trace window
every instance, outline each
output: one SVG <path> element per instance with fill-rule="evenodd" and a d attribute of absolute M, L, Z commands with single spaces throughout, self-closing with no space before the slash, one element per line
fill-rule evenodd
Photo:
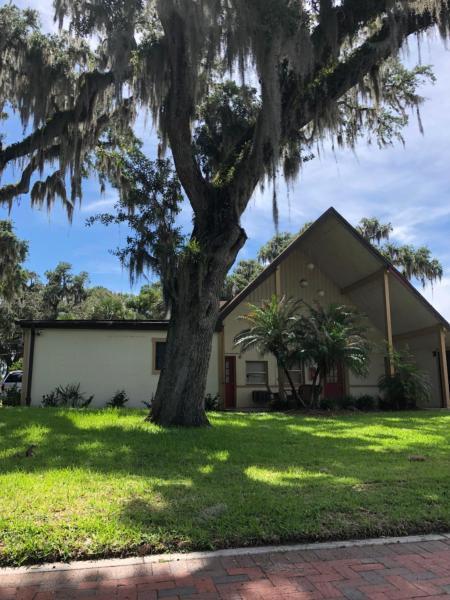
<path fill-rule="evenodd" d="M 305 383 L 304 370 L 303 363 L 298 363 L 293 365 L 289 372 L 292 380 L 296 388 Z M 288 381 L 285 381 L 285 387 L 288 383 Z"/>
<path fill-rule="evenodd" d="M 247 385 L 267 385 L 268 381 L 268 365 L 267 361 L 250 361 L 246 363 L 246 381 Z"/>
<path fill-rule="evenodd" d="M 154 371 L 160 372 L 163 369 L 165 360 L 166 342 L 161 340 L 154 340 L 153 346 L 154 354 L 153 352 L 154 358 Z"/>

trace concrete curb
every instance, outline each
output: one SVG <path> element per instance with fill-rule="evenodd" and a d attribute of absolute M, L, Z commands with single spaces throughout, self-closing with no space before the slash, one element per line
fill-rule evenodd
<path fill-rule="evenodd" d="M 446 541 L 450 539 L 450 533 L 436 534 L 416 535 L 400 537 L 385 537 L 368 539 L 315 543 L 309 543 L 286 545 L 251 547 L 224 549 L 215 551 L 151 555 L 148 556 L 97 560 L 91 561 L 80 561 L 69 563 L 51 563 L 21 567 L 0 568 L 0 576 L 5 575 L 67 571 L 86 570 L 159 563 L 173 562 L 183 560 L 192 560 L 209 559 L 232 556 L 252 555 L 270 553 L 294 552 L 308 550 L 319 550 L 352 547 L 376 546 L 388 544 L 400 544 L 439 541 Z"/>

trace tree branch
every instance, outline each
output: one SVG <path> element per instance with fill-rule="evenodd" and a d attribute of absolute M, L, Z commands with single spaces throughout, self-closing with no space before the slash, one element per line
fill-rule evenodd
<path fill-rule="evenodd" d="M 79 77 L 82 82 L 79 94 L 75 106 L 71 109 L 56 112 L 44 126 L 38 129 L 21 141 L 13 144 L 0 151 L 0 173 L 4 168 L 10 162 L 31 154 L 41 148 L 43 140 L 48 144 L 67 133 L 67 129 L 69 125 L 88 121 L 92 116 L 98 94 L 114 83 L 114 76 L 112 72 L 101 73 L 97 70 L 90 73 L 84 73 Z"/>
<path fill-rule="evenodd" d="M 410 13 L 402 19 L 398 16 L 396 20 L 386 17 L 379 31 L 368 39 L 343 62 L 339 62 L 332 71 L 323 69 L 326 65 L 319 65 L 309 79 L 309 83 L 293 74 L 287 76 L 282 95 L 282 143 L 296 138 L 302 129 L 321 114 L 331 103 L 336 101 L 358 84 L 362 77 L 370 72 L 398 50 L 408 36 L 428 28 L 436 23 L 430 12 L 419 15 Z M 236 168 L 235 175 L 230 185 L 231 195 L 239 199 L 238 208 L 240 215 L 245 210 L 248 200 L 264 173 L 264 164 L 261 160 L 261 154 L 270 146 L 266 138 L 262 110 L 253 131 L 253 141 L 247 155 Z M 354 10 L 356 14 L 351 26 L 349 22 L 345 27 L 341 27 L 340 36 L 344 37 L 355 31 L 356 23 L 359 27 L 374 17 L 388 3 L 384 0 L 371 0 L 367 6 L 360 6 L 357 0 L 346 0 L 343 5 L 334 10 Z M 392 42 L 392 30 L 393 26 L 401 33 L 395 46 Z"/>
<path fill-rule="evenodd" d="M 59 156 L 60 149 L 60 145 L 55 145 L 43 151 L 36 153 L 31 159 L 28 164 L 22 172 L 21 179 L 15 184 L 11 184 L 1 187 L 0 188 L 0 203 L 7 203 L 11 208 L 12 200 L 17 196 L 29 193 L 31 178 L 34 172 L 40 168 L 43 162 L 53 160 Z"/>
<path fill-rule="evenodd" d="M 287 80 L 283 91 L 282 114 L 282 121 L 283 139 L 290 139 L 317 116 L 318 107 L 324 109 L 326 105 L 322 100 L 326 99 L 327 103 L 335 102 L 347 92 L 358 84 L 362 77 L 369 73 L 397 51 L 408 36 L 428 28 L 435 23 L 429 12 L 419 16 L 410 14 L 406 18 L 402 24 L 398 19 L 394 24 L 391 19 L 385 18 L 380 30 L 366 41 L 343 62 L 338 63 L 331 72 L 321 73 L 319 68 L 310 78 L 310 83 L 305 85 L 300 79 L 292 77 Z M 393 27 L 402 32 L 395 45 L 393 45 L 391 31 Z"/>
<path fill-rule="evenodd" d="M 171 66 L 170 81 L 170 86 L 163 111 L 163 122 L 164 132 L 169 140 L 178 176 L 196 214 L 201 214 L 204 207 L 209 185 L 204 178 L 194 154 L 192 137 L 191 124 L 194 102 L 194 85 L 196 74 L 192 73 L 186 42 L 184 25 L 179 15 L 174 12 L 167 14 L 162 9 L 160 17 L 164 31 Z"/>

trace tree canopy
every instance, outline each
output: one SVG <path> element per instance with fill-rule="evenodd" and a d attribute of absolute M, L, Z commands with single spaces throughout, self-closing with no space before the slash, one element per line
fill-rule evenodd
<path fill-rule="evenodd" d="M 142 286 L 138 294 L 127 294 L 115 292 L 102 287 L 88 287 L 88 273 L 73 273 L 72 264 L 60 263 L 53 269 L 46 272 L 44 282 L 39 278 L 37 274 L 26 270 L 21 259 L 28 258 L 26 254 L 20 254 L 14 265 L 20 276 L 12 300 L 9 296 L 0 295 L 0 374 L 22 355 L 23 349 L 23 336 L 18 320 L 59 319 L 98 319 L 102 320 L 131 319 L 161 319 L 165 317 L 166 313 L 160 283 L 153 283 Z M 27 243 L 19 239 L 13 234 L 16 244 L 23 249 L 28 247 Z M 12 231 L 12 225 L 8 222 L 7 229 Z"/>
<path fill-rule="evenodd" d="M 264 174 L 272 176 L 281 160 L 288 176 L 296 173 L 302 161 L 302 149 L 327 133 L 339 143 L 354 144 L 361 134 L 373 137 L 382 146 L 401 134 L 407 109 L 418 105 L 421 100 L 416 91 L 416 77 L 427 74 L 426 66 L 409 71 L 391 59 L 409 34 L 422 32 L 437 23 L 443 36 L 448 35 L 449 15 L 447 0 L 380 0 L 365 2 L 323 0 L 316 2 L 285 0 L 196 0 L 180 3 L 175 0 L 119 1 L 91 3 L 84 0 L 69 3 L 59 0 L 55 4 L 61 27 L 67 19 L 71 27 L 57 36 L 40 33 L 37 13 L 7 5 L 0 9 L 0 33 L 2 53 L 0 107 L 3 114 L 8 103 L 27 127 L 31 123 L 35 131 L 20 141 L 0 150 L 0 168 L 27 158 L 20 182 L 2 188 L 1 200 L 9 202 L 29 188 L 32 174 L 42 172 L 43 165 L 58 162 L 59 168 L 32 186 L 32 199 L 37 202 L 52 201 L 56 194 L 67 200 L 65 175 L 70 172 L 71 203 L 80 196 L 85 157 L 97 144 L 106 127 L 112 126 L 116 132 L 128 127 L 138 105 L 151 109 L 164 144 L 170 143 L 180 178 L 193 207 L 211 186 L 231 188 L 238 204 L 248 202 L 249 193 Z M 255 89 L 226 79 L 226 75 L 239 72 L 242 80 L 251 73 L 259 82 Z M 92 36 L 99 35 L 102 43 L 94 49 L 91 42 Z M 194 136 L 190 124 L 198 121 Z M 225 80 L 225 84 L 215 83 L 218 76 Z"/>

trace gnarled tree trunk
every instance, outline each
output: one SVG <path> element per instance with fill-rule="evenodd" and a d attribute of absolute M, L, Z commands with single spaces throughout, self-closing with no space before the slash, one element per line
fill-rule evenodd
<path fill-rule="evenodd" d="M 227 274 L 246 239 L 245 231 L 236 224 L 215 235 L 213 231 L 202 237 L 194 228 L 194 238 L 200 243 L 200 252 L 193 254 L 188 254 L 179 268 L 175 281 L 171 286 L 171 316 L 167 338 L 164 367 L 161 373 L 151 415 L 152 421 L 163 426 L 200 426 L 209 424 L 204 407 L 205 389 L 211 353 L 213 335 L 217 325 L 219 314 L 220 295 Z M 212 231 L 215 226 L 211 223 Z"/>

